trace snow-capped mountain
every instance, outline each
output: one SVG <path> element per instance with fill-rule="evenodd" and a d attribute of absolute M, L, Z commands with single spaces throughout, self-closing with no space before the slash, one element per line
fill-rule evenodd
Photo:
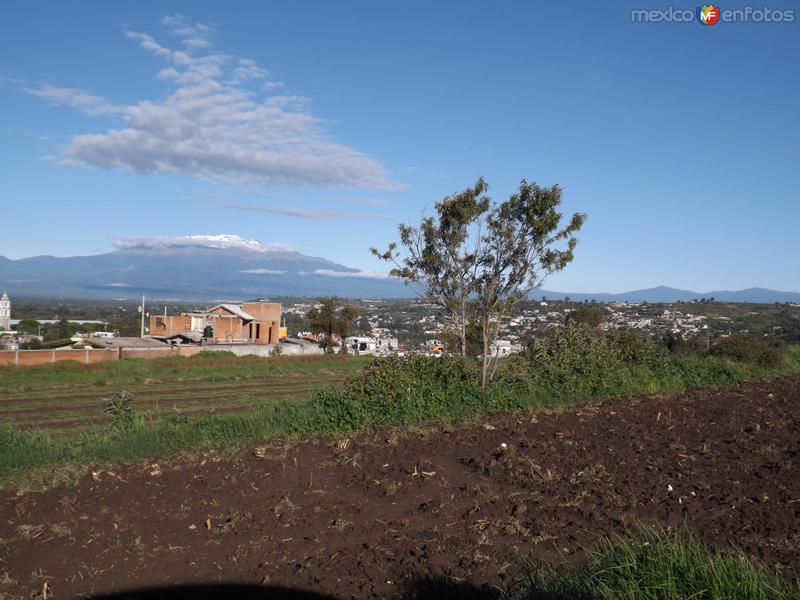
<path fill-rule="evenodd" d="M 193 247 L 210 248 L 226 250 L 232 249 L 247 250 L 261 253 L 295 251 L 296 247 L 283 243 L 272 243 L 265 245 L 255 239 L 246 239 L 234 234 L 220 234 L 214 235 L 164 236 L 155 236 L 120 238 L 114 240 L 115 247 L 120 250 L 141 249 L 147 249 L 154 250 Z"/>
<path fill-rule="evenodd" d="M 62 258 L 42 256 L 13 260 L 0 256 L 0 292 L 6 290 L 13 295 L 135 297 L 142 293 L 152 297 L 198 300 L 211 299 L 243 299 L 261 297 L 338 295 L 344 297 L 410 297 L 414 292 L 397 280 L 389 279 L 386 273 L 353 269 L 327 259 L 304 255 L 290 245 L 279 243 L 266 243 L 229 234 L 174 237 L 134 237 L 114 240 L 115 250 L 106 254 Z M 538 290 L 531 293 L 532 298 L 560 299 L 568 296 L 574 300 L 671 302 L 713 297 L 718 300 L 741 302 L 800 302 L 800 293 L 754 288 L 737 291 L 713 291 L 702 293 L 661 286 L 618 294 L 598 293 L 594 294 L 566 293 Z"/>
<path fill-rule="evenodd" d="M 288 244 L 266 243 L 229 234 L 175 237 L 134 237 L 114 240 L 115 251 L 98 255 L 69 257 L 40 256 L 15 260 L 0 257 L 0 288 L 18 295 L 37 295 L 134 297 L 141 293 L 167 298 L 205 299 L 280 296 L 313 296 L 333 294 L 350 297 L 384 296 L 401 298 L 411 293 L 401 282 L 389 279 L 385 273 L 354 269 L 323 258 L 304 255 Z"/>

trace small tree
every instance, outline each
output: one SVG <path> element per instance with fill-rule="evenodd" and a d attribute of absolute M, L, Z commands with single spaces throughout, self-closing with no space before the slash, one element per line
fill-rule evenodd
<path fill-rule="evenodd" d="M 564 195 L 560 186 L 544 187 L 522 180 L 517 193 L 510 196 L 508 200 L 492 208 L 480 239 L 474 290 L 476 297 L 476 317 L 481 327 L 483 340 L 482 386 L 493 378 L 498 362 L 497 353 L 491 355 L 490 350 L 496 341 L 501 320 L 509 316 L 516 303 L 542 284 L 548 275 L 562 270 L 573 260 L 577 239 L 574 235 L 583 225 L 587 218 L 585 214 L 575 213 L 564 227 L 561 223 L 563 214 L 557 211 Z"/>
<path fill-rule="evenodd" d="M 343 339 L 350 333 L 351 323 L 357 319 L 359 315 L 358 309 L 350 304 L 344 305 L 337 296 L 319 298 L 320 307 L 313 307 L 307 312 L 306 317 L 310 331 L 315 334 L 323 334 L 323 344 L 326 350 L 332 347 L 334 333 L 342 338 L 342 347 L 344 347 Z"/>
<path fill-rule="evenodd" d="M 480 225 L 481 216 L 489 209 L 490 201 L 486 194 L 488 186 L 481 176 L 475 185 L 451 196 L 446 197 L 435 205 L 436 217 L 424 217 L 418 228 L 405 224 L 399 226 L 401 252 L 397 243 L 391 243 L 385 253 L 371 247 L 373 255 L 394 265 L 390 274 L 403 280 L 408 284 L 422 283 L 425 291 L 415 290 L 417 294 L 440 308 L 446 325 L 458 338 L 461 356 L 467 356 L 467 338 L 468 304 L 474 278 L 478 249 L 469 243 L 471 236 Z"/>
<path fill-rule="evenodd" d="M 348 354 L 347 346 L 344 342 L 345 338 L 349 336 L 351 332 L 351 325 L 358 320 L 360 314 L 358 309 L 352 305 L 348 304 L 341 307 L 340 316 L 336 324 L 335 332 L 338 334 L 341 340 L 340 354 Z"/>
<path fill-rule="evenodd" d="M 407 284 L 421 283 L 425 285 L 424 297 L 441 308 L 446 323 L 459 339 L 462 357 L 468 354 L 468 323 L 471 318 L 480 330 L 482 343 L 482 385 L 486 385 L 496 370 L 498 357 L 489 354 L 496 341 L 501 320 L 509 315 L 517 302 L 542 283 L 547 275 L 563 269 L 572 259 L 577 240 L 574 236 L 586 220 L 585 214 L 575 213 L 566 226 L 561 226 L 562 214 L 557 211 L 563 195 L 560 187 L 545 188 L 522 181 L 518 192 L 501 204 L 492 206 L 486 194 L 488 186 L 482 177 L 474 186 L 436 204 L 436 217 L 423 218 L 419 228 L 406 225 L 399 225 L 400 243 L 391 243 L 385 253 L 371 248 L 374 255 L 395 265 L 390 275 L 403 279 Z"/>

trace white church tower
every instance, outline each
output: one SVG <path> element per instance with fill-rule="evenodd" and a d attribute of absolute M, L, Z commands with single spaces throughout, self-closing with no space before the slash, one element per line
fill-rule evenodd
<path fill-rule="evenodd" d="M 0 330 L 10 330 L 10 310 L 11 306 L 9 298 L 5 291 L 0 298 Z"/>

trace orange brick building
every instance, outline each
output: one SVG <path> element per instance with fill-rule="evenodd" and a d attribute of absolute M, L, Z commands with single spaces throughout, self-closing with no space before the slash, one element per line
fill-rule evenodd
<path fill-rule="evenodd" d="M 282 307 L 279 303 L 252 302 L 239 304 L 219 304 L 203 312 L 183 313 L 179 315 L 150 315 L 150 336 L 168 337 L 179 334 L 210 334 L 207 339 L 213 343 L 277 344 L 279 340 Z"/>

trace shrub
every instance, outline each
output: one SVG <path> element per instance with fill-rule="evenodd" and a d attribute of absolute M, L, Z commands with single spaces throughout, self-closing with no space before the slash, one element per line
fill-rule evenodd
<path fill-rule="evenodd" d="M 568 326 L 552 332 L 548 338 L 534 340 L 527 350 L 530 370 L 529 377 L 562 398 L 583 398 L 590 397 L 603 399 L 615 394 L 626 393 L 632 389 L 631 373 L 622 357 L 622 353 L 613 346 L 608 337 L 588 326 L 580 324 Z"/>
<path fill-rule="evenodd" d="M 144 424 L 143 418 L 137 413 L 133 403 L 133 395 L 124 390 L 112 396 L 101 400 L 103 413 L 109 418 L 111 428 L 118 433 L 123 433 L 131 431 L 140 427 Z"/>
<path fill-rule="evenodd" d="M 413 355 L 404 357 L 393 356 L 377 359 L 359 375 L 349 380 L 345 385 L 344 394 L 362 401 L 371 425 L 391 425 L 420 422 L 427 419 L 440 419 L 464 413 L 484 403 L 484 397 L 479 388 L 479 365 L 475 360 L 456 357 L 433 357 Z"/>
<path fill-rule="evenodd" d="M 650 337 L 641 331 L 630 327 L 623 327 L 611 330 L 606 335 L 610 349 L 623 361 L 629 364 L 644 365 L 653 365 L 664 362 L 665 358 L 660 350 Z"/>
<path fill-rule="evenodd" d="M 721 338 L 712 344 L 709 351 L 711 355 L 768 367 L 775 367 L 780 365 L 782 361 L 781 353 L 777 349 L 770 347 L 763 338 L 751 333 L 737 333 L 725 338 Z"/>
<path fill-rule="evenodd" d="M 679 332 L 668 331 L 659 338 L 659 344 L 673 354 L 684 355 L 690 355 L 704 354 L 708 349 L 709 340 L 707 336 L 703 335 L 697 335 L 685 337 Z"/>
<path fill-rule="evenodd" d="M 367 408 L 364 402 L 354 394 L 331 388 L 316 393 L 312 401 L 310 409 L 312 425 L 313 430 L 325 433 L 336 433 L 356 430 L 365 426 L 368 420 Z"/>

